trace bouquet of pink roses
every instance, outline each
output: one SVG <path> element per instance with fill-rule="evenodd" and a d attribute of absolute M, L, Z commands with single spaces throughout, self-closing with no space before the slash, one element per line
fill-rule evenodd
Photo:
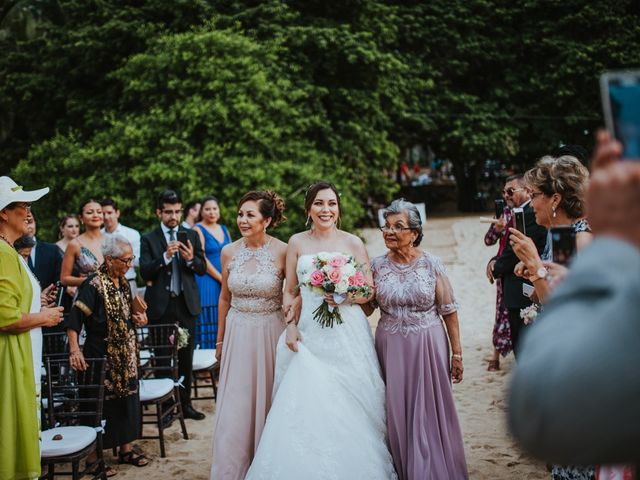
<path fill-rule="evenodd" d="M 332 254 L 321 252 L 313 257 L 313 268 L 307 280 L 303 284 L 323 295 L 327 293 L 333 294 L 334 300 L 337 304 L 342 303 L 349 294 L 353 297 L 360 295 L 365 297 L 371 295 L 371 290 L 360 267 L 351 255 Z M 323 299 L 322 303 L 314 312 L 314 319 L 323 327 L 333 327 L 334 321 L 337 325 L 343 323 L 339 308 L 330 307 Z"/>

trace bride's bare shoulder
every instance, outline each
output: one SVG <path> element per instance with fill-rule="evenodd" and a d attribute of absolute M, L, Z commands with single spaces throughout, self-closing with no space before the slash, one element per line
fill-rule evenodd
<path fill-rule="evenodd" d="M 308 240 L 309 236 L 307 231 L 303 231 L 303 232 L 296 233 L 291 236 L 288 241 L 288 246 L 291 248 L 295 248 L 301 245 L 302 245 L 306 238 Z"/>
<path fill-rule="evenodd" d="M 351 247 L 359 248 L 363 246 L 363 242 L 362 242 L 361 238 L 354 234 L 345 231 L 341 231 L 341 232 L 346 243 Z"/>

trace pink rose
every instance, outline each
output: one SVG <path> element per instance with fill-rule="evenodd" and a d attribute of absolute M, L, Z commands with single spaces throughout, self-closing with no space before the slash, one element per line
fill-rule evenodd
<path fill-rule="evenodd" d="M 322 272 L 318 270 L 316 270 L 311 273 L 310 277 L 310 281 L 311 285 L 317 287 L 322 285 L 324 281 L 324 276 Z"/>
<path fill-rule="evenodd" d="M 335 256 L 330 259 L 329 263 L 332 267 L 337 268 L 344 266 L 347 262 L 347 258 L 343 256 L 337 255 L 339 256 Z"/>
<path fill-rule="evenodd" d="M 339 283 L 341 281 L 342 277 L 342 272 L 338 269 L 336 268 L 332 268 L 328 273 L 328 277 L 329 279 L 334 285 Z"/>
<path fill-rule="evenodd" d="M 349 278 L 349 285 L 352 286 L 360 287 L 364 286 L 365 282 L 365 278 L 362 272 L 356 272 L 354 275 Z"/>

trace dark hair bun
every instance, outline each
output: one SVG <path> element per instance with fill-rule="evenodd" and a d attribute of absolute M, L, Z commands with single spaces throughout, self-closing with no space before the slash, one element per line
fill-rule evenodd
<path fill-rule="evenodd" d="M 260 213 L 265 218 L 271 218 L 272 220 L 269 226 L 273 228 L 285 221 L 286 217 L 284 216 L 285 206 L 284 200 L 274 191 L 268 190 L 270 191 L 251 191 L 243 195 L 238 205 L 239 208 L 248 201 L 253 201 L 258 203 Z"/>

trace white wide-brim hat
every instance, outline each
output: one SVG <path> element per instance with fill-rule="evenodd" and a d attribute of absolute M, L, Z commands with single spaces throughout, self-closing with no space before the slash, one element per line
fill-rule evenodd
<path fill-rule="evenodd" d="M 8 176 L 2 176 L 0 179 L 0 210 L 3 209 L 10 204 L 16 202 L 32 202 L 37 200 L 49 192 L 49 188 L 47 187 L 31 191 L 26 191 L 22 189 L 22 186 L 18 185 Z"/>

